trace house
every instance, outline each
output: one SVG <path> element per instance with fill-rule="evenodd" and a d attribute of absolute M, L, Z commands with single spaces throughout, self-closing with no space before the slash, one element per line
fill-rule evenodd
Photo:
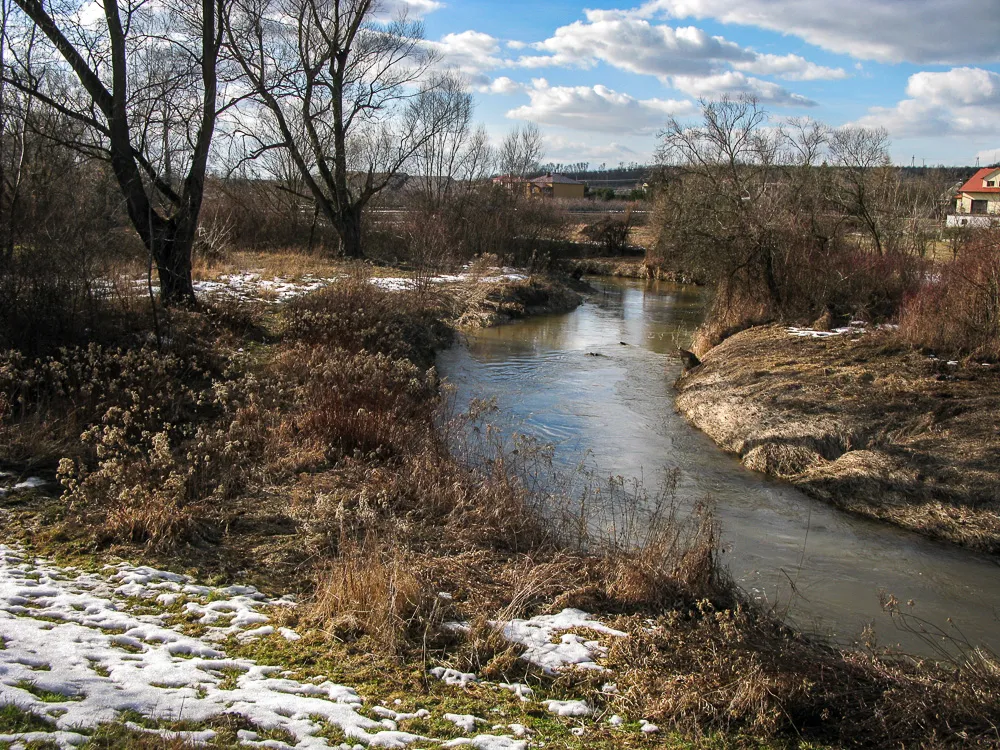
<path fill-rule="evenodd" d="M 555 198 L 585 198 L 585 184 L 572 178 L 559 174 L 548 173 L 529 182 L 529 190 L 531 195 L 538 195 Z"/>
<path fill-rule="evenodd" d="M 956 198 L 956 213 L 947 216 L 947 226 L 988 226 L 993 223 L 1000 222 L 1000 167 L 987 167 L 980 170 L 959 188 Z"/>

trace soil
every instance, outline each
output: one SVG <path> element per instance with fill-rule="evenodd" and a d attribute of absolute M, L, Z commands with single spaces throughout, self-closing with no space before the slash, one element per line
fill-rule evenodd
<path fill-rule="evenodd" d="M 886 521 L 919 533 L 994 554 L 1000 552 L 1000 368 L 969 362 L 949 364 L 902 344 L 891 331 L 866 330 L 824 338 L 796 337 L 780 326 L 761 326 L 738 333 L 708 351 L 700 365 L 678 379 L 677 407 L 690 421 L 728 451 L 737 454 L 748 468 L 787 480 L 805 492 L 851 512 Z"/>

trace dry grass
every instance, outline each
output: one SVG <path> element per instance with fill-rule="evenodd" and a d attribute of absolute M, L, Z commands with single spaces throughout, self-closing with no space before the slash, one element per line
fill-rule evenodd
<path fill-rule="evenodd" d="M 530 315 L 570 311 L 580 304 L 582 297 L 564 284 L 543 276 L 534 275 L 525 280 L 482 282 L 473 281 L 456 286 L 452 291 L 457 326 L 471 328 L 492 326 Z"/>
<path fill-rule="evenodd" d="M 873 652 L 840 652 L 805 640 L 746 606 L 719 609 L 705 600 L 688 609 L 679 609 L 658 620 L 651 632 L 614 641 L 609 661 L 617 670 L 623 702 L 632 712 L 675 727 L 690 737 L 707 737 L 718 731 L 761 738 L 792 737 L 844 747 L 996 747 L 1000 741 L 997 722 L 1000 679 L 996 661 L 988 657 L 941 667 L 881 656 Z"/>
<path fill-rule="evenodd" d="M 344 545 L 336 558 L 321 565 L 317 573 L 316 591 L 306 617 L 307 621 L 338 638 L 356 638 L 362 635 L 367 636 L 385 653 L 392 655 L 400 653 L 404 649 L 406 635 L 417 629 L 424 629 L 441 624 L 442 601 L 428 585 L 419 579 L 405 551 L 398 546 L 379 542 L 371 536 L 359 543 L 351 542 Z"/>
<path fill-rule="evenodd" d="M 725 449 L 738 454 L 749 468 L 783 477 L 813 495 L 849 510 L 982 550 L 1000 551 L 999 442 L 992 417 L 1000 406 L 1000 372 L 974 363 L 952 366 L 912 350 L 891 332 L 872 331 L 861 335 L 816 339 L 791 337 L 780 326 L 752 328 L 730 338 L 704 356 L 703 365 L 680 379 L 678 406 L 694 424 L 705 431 Z"/>
<path fill-rule="evenodd" d="M 669 479 L 659 493 L 613 481 L 570 491 L 540 484 L 547 470 L 545 446 L 506 443 L 485 422 L 441 425 L 435 375 L 427 370 L 434 348 L 447 340 L 441 320 L 457 309 L 434 292 L 394 294 L 374 288 L 362 276 L 292 303 L 275 319 L 238 303 L 174 316 L 164 349 L 76 349 L 41 363 L 9 352 L 0 371 L 6 460 L 31 461 L 29 432 L 46 432 L 51 460 L 62 455 L 66 496 L 5 507 L 8 534 L 21 533 L 38 547 L 60 550 L 69 545 L 106 549 L 155 564 L 302 594 L 312 603 L 296 616 L 357 652 L 386 654 L 424 674 L 428 662 L 453 664 L 489 677 L 536 681 L 544 688 L 572 685 L 604 706 L 597 690 L 605 675 L 551 679 L 529 669 L 489 622 L 579 606 L 633 631 L 629 639 L 616 639 L 610 662 L 622 691 L 613 709 L 670 723 L 694 738 L 714 728 L 787 739 L 803 734 L 870 746 L 983 736 L 997 715 L 991 661 L 958 676 L 833 652 L 789 634 L 762 614 L 747 610 L 717 562 L 717 537 L 709 507 L 688 515 L 678 512 Z M 467 638 L 440 627 L 450 619 L 473 622 Z M 519 303 L 528 309 L 541 291 L 529 282 Z M 469 418 L 489 418 L 485 408 Z"/>
<path fill-rule="evenodd" d="M 986 361 L 1000 362 L 1000 234 L 994 231 L 978 233 L 962 247 L 955 261 L 939 268 L 939 278 L 932 278 L 907 300 L 900 314 L 900 335 L 911 344 L 933 351 L 943 356 L 967 356 Z"/>
<path fill-rule="evenodd" d="M 328 252 L 305 253 L 298 249 L 267 251 L 233 251 L 220 256 L 205 257 L 196 255 L 193 264 L 192 275 L 195 280 L 215 280 L 224 275 L 247 273 L 256 273 L 265 278 L 279 277 L 297 281 L 308 275 L 319 278 L 331 278 L 343 274 L 345 270 L 345 264 L 341 261 L 332 258 Z"/>

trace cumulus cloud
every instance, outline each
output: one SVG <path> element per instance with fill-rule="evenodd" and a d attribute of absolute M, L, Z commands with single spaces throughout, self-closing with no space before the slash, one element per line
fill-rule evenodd
<path fill-rule="evenodd" d="M 559 126 L 577 130 L 619 133 L 650 133 L 662 126 L 669 116 L 685 116 L 695 113 L 696 107 L 692 102 L 685 100 L 637 99 L 627 94 L 618 92 L 601 85 L 592 86 L 552 86 L 544 79 L 535 79 L 527 91 L 531 103 L 506 112 L 507 118 L 528 120 L 541 124 Z"/>
<path fill-rule="evenodd" d="M 466 79 L 473 90 L 480 93 L 508 95 L 522 91 L 525 86 L 506 76 L 492 77 L 488 72 L 510 65 L 509 61 L 501 57 L 501 47 L 503 43 L 498 39 L 488 34 L 471 30 L 447 34 L 438 41 L 424 43 L 440 56 L 439 68 L 458 72 Z"/>
<path fill-rule="evenodd" d="M 656 24 L 641 16 L 642 10 L 624 11 L 586 10 L 585 19 L 558 28 L 551 37 L 532 46 L 535 53 L 521 56 L 516 65 L 529 68 L 553 66 L 590 68 L 600 62 L 631 73 L 655 76 L 665 84 L 696 95 L 719 95 L 751 92 L 775 104 L 798 106 L 813 103 L 774 84 L 747 77 L 744 73 L 772 76 L 797 81 L 844 78 L 848 75 L 843 69 L 820 66 L 798 55 L 762 54 L 692 26 L 675 27 L 665 24 Z"/>
<path fill-rule="evenodd" d="M 748 62 L 754 60 L 755 54 L 720 37 L 714 37 L 695 27 L 674 28 L 667 25 L 655 25 L 644 19 L 634 18 L 620 12 L 587 10 L 586 19 L 558 28 L 553 36 L 533 46 L 544 55 L 524 56 L 518 63 L 527 67 L 554 66 L 572 66 L 589 67 L 600 61 L 633 73 L 653 75 L 662 79 L 675 74 L 712 74 L 721 62 L 736 61 Z"/>
<path fill-rule="evenodd" d="M 718 99 L 726 95 L 737 95 L 746 94 L 755 96 L 760 101 L 780 106 L 798 106 L 807 107 L 816 106 L 816 102 L 798 94 L 791 92 L 777 84 L 747 76 L 737 70 L 716 75 L 703 77 L 677 76 L 673 77 L 673 85 L 680 91 L 697 98 Z"/>
<path fill-rule="evenodd" d="M 487 85 L 478 89 L 481 93 L 485 93 L 505 95 L 510 95 L 524 91 L 524 85 L 515 81 L 504 75 L 493 80 Z"/>
<path fill-rule="evenodd" d="M 797 36 L 812 44 L 859 58 L 884 62 L 903 62 L 956 64 L 1000 60 L 1000 14 L 995 3 L 981 0 L 765 0 L 651 0 L 642 11 L 650 16 L 662 11 L 675 18 L 711 18 L 727 23 L 756 26 Z"/>
<path fill-rule="evenodd" d="M 818 65 L 794 54 L 783 55 L 759 54 L 755 59 L 749 62 L 734 63 L 734 67 L 739 70 L 758 75 L 768 75 L 792 81 L 837 80 L 848 77 L 848 73 L 841 68 L 832 68 Z"/>
<path fill-rule="evenodd" d="M 972 67 L 960 67 L 944 72 L 921 72 L 909 77 L 906 93 L 908 98 L 900 101 L 893 107 L 876 107 L 858 121 L 860 125 L 885 128 L 892 134 L 899 137 L 962 135 L 973 135 L 993 132 L 1000 117 L 1000 73 Z"/>
<path fill-rule="evenodd" d="M 607 162 L 611 163 L 636 161 L 647 162 L 652 157 L 648 150 L 638 150 L 619 141 L 601 142 L 586 141 L 573 139 L 557 134 L 546 134 L 543 136 L 545 153 L 547 160 L 576 162 L 582 160 L 596 163 Z"/>

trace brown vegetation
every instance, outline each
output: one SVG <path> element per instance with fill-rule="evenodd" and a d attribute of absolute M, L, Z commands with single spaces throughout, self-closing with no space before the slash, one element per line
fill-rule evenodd
<path fill-rule="evenodd" d="M 486 422 L 487 409 L 441 426 L 430 353 L 447 340 L 441 320 L 461 308 L 435 291 L 385 292 L 359 278 L 342 282 L 271 312 L 263 306 L 227 305 L 171 316 L 162 346 L 68 349 L 43 362 L 9 353 L 3 370 L 5 466 L 52 466 L 59 457 L 66 490 L 61 499 L 13 497 L 3 504 L 6 531 L 39 549 L 122 554 L 169 566 L 306 594 L 312 604 L 288 615 L 359 648 L 421 665 L 428 659 L 494 676 L 573 685 L 599 706 L 655 718 L 693 737 L 710 728 L 777 738 L 801 735 L 821 741 L 879 746 L 922 701 L 953 718 L 950 726 L 932 718 L 916 724 L 906 737 L 978 738 L 995 715 L 990 683 L 981 680 L 964 689 L 965 665 L 949 675 L 912 670 L 913 678 L 884 677 L 896 662 L 846 657 L 795 637 L 746 605 L 718 566 L 716 531 L 707 508 L 688 515 L 678 512 L 669 482 L 656 497 L 619 479 L 590 484 L 584 494 L 532 491 L 547 451 L 526 441 L 509 447 Z M 604 696 L 586 675 L 564 677 L 557 683 L 517 662 L 518 650 L 498 637 L 491 621 L 575 606 L 612 616 L 633 634 L 614 650 L 609 663 L 620 670 L 621 697 Z M 473 622 L 467 637 L 440 626 L 455 618 Z M 889 699 L 900 683 L 907 685 L 902 708 Z M 810 722 L 822 702 L 832 720 Z M 867 686 L 859 698 L 846 688 L 853 684 Z M 848 716 L 868 731 L 857 735 Z M 817 677 L 817 658 L 827 666 Z"/>
<path fill-rule="evenodd" d="M 956 254 L 954 260 L 935 269 L 940 278 L 931 278 L 906 300 L 900 313 L 900 335 L 911 344 L 947 357 L 970 357 L 991 362 L 1000 362 L 1000 235 L 994 230 L 973 234 Z"/>
<path fill-rule="evenodd" d="M 1000 553 L 1000 445 L 992 418 L 1000 406 L 1000 372 L 973 361 L 951 364 L 910 349 L 893 331 L 874 331 L 816 339 L 790 336 L 782 326 L 757 327 L 732 336 L 703 356 L 703 364 L 679 380 L 678 408 L 725 449 L 740 455 L 746 467 L 784 478 L 804 490 L 848 510 L 982 550 Z"/>

